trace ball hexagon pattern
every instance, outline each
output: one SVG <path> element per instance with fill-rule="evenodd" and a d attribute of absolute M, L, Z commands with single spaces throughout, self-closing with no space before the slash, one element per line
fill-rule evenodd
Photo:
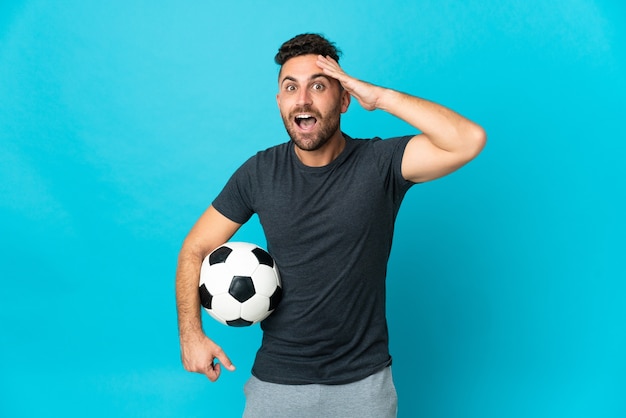
<path fill-rule="evenodd" d="M 201 267 L 199 288 L 201 304 L 208 314 L 221 323 L 230 326 L 248 326 L 261 321 L 271 314 L 276 308 L 282 296 L 282 286 L 277 266 L 270 254 L 260 247 L 254 244 L 242 242 L 229 242 L 217 248 L 204 259 Z"/>

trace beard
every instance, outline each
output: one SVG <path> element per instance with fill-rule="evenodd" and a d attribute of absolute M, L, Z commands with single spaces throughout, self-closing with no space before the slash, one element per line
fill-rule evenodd
<path fill-rule="evenodd" d="M 339 130 L 341 110 L 340 112 L 341 103 L 339 103 L 325 115 L 322 115 L 308 106 L 306 106 L 294 109 L 289 115 L 282 115 L 283 123 L 292 142 L 299 148 L 304 151 L 315 151 L 320 149 L 329 142 L 333 135 Z M 295 119 L 295 115 L 301 113 L 308 113 L 314 116 L 316 120 L 315 132 L 299 132 Z"/>

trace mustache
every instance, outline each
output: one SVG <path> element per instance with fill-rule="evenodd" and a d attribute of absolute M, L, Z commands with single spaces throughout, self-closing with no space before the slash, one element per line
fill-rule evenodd
<path fill-rule="evenodd" d="M 312 106 L 308 105 L 303 105 L 305 106 L 301 106 L 294 108 L 290 113 L 290 117 L 295 119 L 295 115 L 305 113 L 309 114 L 313 116 L 317 119 L 321 119 L 322 116 L 321 113 L 314 109 Z"/>

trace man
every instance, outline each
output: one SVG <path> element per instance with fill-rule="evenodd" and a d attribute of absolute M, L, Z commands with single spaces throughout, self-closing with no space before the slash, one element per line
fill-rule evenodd
<path fill-rule="evenodd" d="M 189 233 L 180 252 L 176 284 L 181 352 L 185 369 L 204 374 L 213 382 L 219 378 L 222 367 L 234 371 L 234 366 L 222 349 L 202 332 L 198 289 L 200 262 L 210 251 L 228 240 L 256 212 L 265 232 L 269 252 L 274 256 L 283 280 L 283 299 L 275 312 L 262 322 L 263 340 L 246 387 L 246 416 L 338 416 L 383 417 L 396 415 L 397 399 L 391 376 L 385 308 L 385 278 L 395 219 L 405 193 L 414 184 L 436 179 L 455 170 L 471 160 L 483 149 L 486 138 L 482 128 L 453 111 L 429 101 L 361 81 L 345 73 L 338 64 L 339 53 L 334 44 L 317 34 L 301 34 L 283 44 L 274 60 L 280 65 L 277 102 L 290 141 L 258 153 L 239 168 Z M 348 110 L 352 96 L 367 110 L 382 109 L 422 131 L 418 135 L 387 139 L 356 140 L 344 134 L 340 128 L 340 115 Z"/>

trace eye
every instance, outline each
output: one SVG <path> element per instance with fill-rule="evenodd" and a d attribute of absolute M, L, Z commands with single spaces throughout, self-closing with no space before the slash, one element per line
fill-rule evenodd
<path fill-rule="evenodd" d="M 296 89 L 295 85 L 291 84 L 289 84 L 284 87 L 285 91 L 290 92 L 292 92 L 296 90 Z"/>
<path fill-rule="evenodd" d="M 324 84 L 320 83 L 315 83 L 312 85 L 312 89 L 316 91 L 323 91 L 325 88 Z"/>

